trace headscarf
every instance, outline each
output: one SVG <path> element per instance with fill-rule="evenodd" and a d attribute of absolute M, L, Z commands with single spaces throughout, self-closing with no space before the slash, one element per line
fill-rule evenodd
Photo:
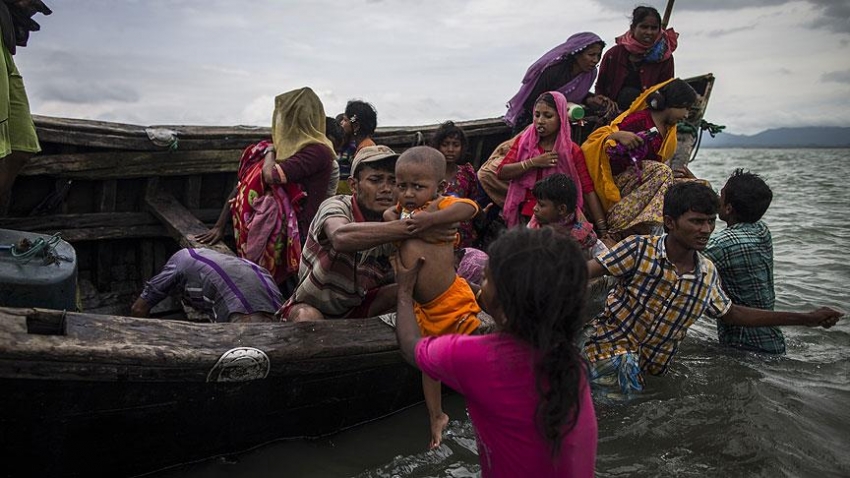
<path fill-rule="evenodd" d="M 606 212 L 622 198 L 614 180 L 606 148 L 616 145 L 616 140 L 607 140 L 608 136 L 615 132 L 620 131 L 618 125 L 629 115 L 647 108 L 647 97 L 652 93 L 660 89 L 675 79 L 672 78 L 647 89 L 633 102 L 628 110 L 622 113 L 607 126 L 601 127 L 594 131 L 582 145 L 582 149 L 590 176 L 593 181 L 595 190 Z M 677 145 L 677 129 L 675 125 L 668 128 L 658 155 L 665 162 L 669 161 L 675 152 Z"/>
<path fill-rule="evenodd" d="M 507 103 L 508 111 L 503 119 L 512 127 L 521 113 L 524 105 L 544 70 L 550 66 L 575 54 L 595 43 L 605 43 L 598 35 L 590 32 L 582 32 L 570 36 L 565 43 L 557 46 L 545 54 L 529 67 L 523 79 L 521 88 Z M 591 71 L 577 75 L 557 90 L 563 94 L 569 102 L 580 103 L 589 91 L 597 75 L 597 69 L 595 68 Z"/>
<path fill-rule="evenodd" d="M 657 63 L 669 59 L 677 47 L 677 41 L 679 34 L 673 30 L 673 27 L 668 29 L 659 31 L 658 35 L 651 46 L 647 46 L 633 37 L 631 29 L 624 34 L 615 39 L 616 44 L 621 45 L 630 53 L 636 56 L 641 57 L 643 62 Z"/>
<path fill-rule="evenodd" d="M 566 99 L 560 92 L 550 91 L 555 101 L 560 122 L 560 128 L 553 149 L 558 155 L 558 160 L 554 168 L 542 168 L 542 178 L 557 173 L 563 173 L 570 177 L 576 185 L 577 193 L 577 208 L 581 209 L 583 202 L 583 193 L 581 189 L 581 182 L 574 164 L 571 152 L 572 148 L 572 143 Z M 537 169 L 533 167 L 520 176 L 511 180 L 508 189 L 502 213 L 508 227 L 511 228 L 519 223 L 519 207 L 526 196 L 526 191 L 532 189 L 537 180 Z M 535 125 L 531 123 L 517 138 L 518 143 L 517 158 L 521 161 L 536 156 L 536 152 L 539 142 L 539 137 Z"/>
<path fill-rule="evenodd" d="M 275 99 L 275 108 L 272 121 L 272 135 L 277 161 L 284 161 L 294 155 L 306 146 L 313 144 L 323 144 L 333 151 L 332 143 L 325 135 L 326 120 L 323 105 L 315 93 L 309 87 L 305 87 L 278 95 Z"/>

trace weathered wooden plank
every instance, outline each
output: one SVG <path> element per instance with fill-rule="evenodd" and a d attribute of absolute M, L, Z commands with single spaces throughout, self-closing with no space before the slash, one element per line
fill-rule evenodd
<path fill-rule="evenodd" d="M 192 176 L 186 179 L 185 186 L 183 193 L 183 202 L 189 210 L 200 209 L 200 200 L 202 181 L 202 176 Z"/>
<path fill-rule="evenodd" d="M 39 309 L 16 309 L 0 308 L 0 357 L 5 360 L 31 364 L 30 374 L 45 377 L 57 372 L 67 378 L 90 380 L 179 380 L 204 381 L 207 373 L 223 353 L 235 347 L 254 347 L 264 351 L 273 365 L 270 377 L 296 373 L 330 373 L 367 368 L 401 361 L 393 331 L 377 319 L 330 321 L 314 323 L 215 324 L 200 324 L 178 321 L 107 316 Z M 23 316 L 28 322 L 48 324 L 63 335 L 39 335 L 21 332 L 17 325 Z"/>
<path fill-rule="evenodd" d="M 145 197 L 146 205 L 155 216 L 159 218 L 175 240 L 183 247 L 202 248 L 207 247 L 228 255 L 235 255 L 227 246 L 220 242 L 212 246 L 202 244 L 195 240 L 194 236 L 209 231 L 206 226 L 170 194 L 165 193 L 160 189 L 155 187 L 149 189 Z"/>
<path fill-rule="evenodd" d="M 63 239 L 69 242 L 89 241 L 107 239 L 170 237 L 169 233 L 158 218 L 148 212 L 117 212 L 112 213 L 63 214 L 44 216 L 17 218 L 0 218 L 0 228 L 47 234 L 60 233 Z M 193 210 L 192 214 L 205 223 L 214 223 L 218 217 L 219 211 L 210 209 Z"/>
<path fill-rule="evenodd" d="M 56 118 L 33 115 L 40 139 L 44 142 L 82 146 L 87 147 L 144 151 L 163 151 L 169 147 L 156 145 L 148 139 L 146 128 L 160 128 L 174 131 L 178 137 L 177 149 L 185 151 L 223 149 L 243 149 L 248 145 L 270 137 L 271 133 L 270 128 L 254 126 L 205 126 L 163 125 L 145 126 L 66 118 Z M 422 133 L 428 139 L 440 125 L 378 127 L 374 136 L 376 143 L 402 148 L 411 146 L 415 141 L 417 133 Z M 509 130 L 500 117 L 478 120 L 456 122 L 470 136 L 507 134 Z"/>
<path fill-rule="evenodd" d="M 219 150 L 185 151 L 178 150 L 162 152 L 114 152 L 42 155 L 33 157 L 20 173 L 24 176 L 43 175 L 79 179 L 111 179 L 159 176 L 188 176 L 198 174 L 229 172 L 237 172 L 241 150 Z"/>

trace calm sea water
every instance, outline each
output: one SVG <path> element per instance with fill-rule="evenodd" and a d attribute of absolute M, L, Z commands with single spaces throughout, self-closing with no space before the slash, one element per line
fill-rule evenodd
<path fill-rule="evenodd" d="M 829 330 L 785 327 L 788 355 L 777 358 L 719 348 L 713 323 L 702 319 L 692 327 L 667 377 L 649 379 L 649 392 L 625 404 L 597 405 L 599 432 L 597 477 L 719 476 L 850 477 L 850 318 Z M 734 168 L 743 167 L 762 174 L 774 192 L 774 201 L 765 218 L 774 237 L 777 310 L 805 310 L 825 304 L 850 312 L 850 268 L 847 258 L 850 247 L 850 186 L 850 150 L 731 150 L 703 149 L 691 169 L 699 176 L 709 180 L 718 192 Z M 388 418 L 322 440 L 275 443 L 230 459 L 203 462 L 160 474 L 171 477 L 356 477 L 367 478 L 424 477 L 479 477 L 474 433 L 465 412 L 462 396 L 451 396 L 445 406 L 452 419 L 445 444 L 435 452 L 427 452 L 427 421 L 424 406 L 415 407 Z"/>

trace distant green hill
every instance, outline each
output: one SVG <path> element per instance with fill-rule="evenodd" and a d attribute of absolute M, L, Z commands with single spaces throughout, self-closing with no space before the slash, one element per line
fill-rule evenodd
<path fill-rule="evenodd" d="M 703 135 L 702 147 L 711 148 L 833 148 L 850 147 L 850 127 L 801 127 L 797 128 L 785 128 L 769 129 L 751 136 L 726 133 L 720 133 L 713 139 L 707 134 Z"/>

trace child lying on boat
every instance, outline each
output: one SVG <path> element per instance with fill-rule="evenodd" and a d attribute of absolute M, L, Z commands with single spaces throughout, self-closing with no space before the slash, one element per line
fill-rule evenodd
<path fill-rule="evenodd" d="M 274 314 L 283 302 L 283 297 L 268 271 L 244 259 L 220 253 L 211 249 L 189 249 L 181 250 L 172 255 L 161 272 L 147 282 L 140 296 L 131 307 L 131 317 L 149 317 L 151 309 L 178 288 L 182 291 L 185 302 L 192 307 L 208 314 L 212 322 L 271 322 Z"/>
<path fill-rule="evenodd" d="M 566 174 L 557 173 L 537 181 L 533 188 L 532 193 L 536 201 L 533 211 L 533 215 L 527 224 L 527 228 L 536 229 L 548 226 L 569 235 L 578 242 L 586 259 L 590 259 L 597 254 L 607 251 L 606 247 L 598 238 L 592 226 L 584 217 L 581 211 L 577 207 L 577 190 L 575 184 Z"/>
<path fill-rule="evenodd" d="M 416 317 L 421 333 L 427 336 L 436 336 L 454 333 L 471 334 L 479 327 L 480 321 L 477 317 L 481 310 L 469 283 L 455 273 L 454 243 L 450 242 L 435 243 L 413 238 L 399 243 L 399 259 L 402 265 L 412 266 L 418 257 L 429 257 L 428 263 L 421 268 L 414 292 Z M 452 224 L 472 219 L 478 211 L 478 205 L 472 200 L 441 195 L 446 185 L 445 175 L 446 161 L 442 154 L 434 148 L 422 146 L 409 149 L 400 156 L 396 164 L 396 183 L 398 190 L 398 205 L 384 212 L 384 220 L 388 221 L 409 218 L 411 234 L 437 224 Z M 431 428 L 430 449 L 440 446 L 443 431 L 448 423 L 448 416 L 442 411 L 440 382 L 423 373 L 423 391 L 430 416 Z"/>

